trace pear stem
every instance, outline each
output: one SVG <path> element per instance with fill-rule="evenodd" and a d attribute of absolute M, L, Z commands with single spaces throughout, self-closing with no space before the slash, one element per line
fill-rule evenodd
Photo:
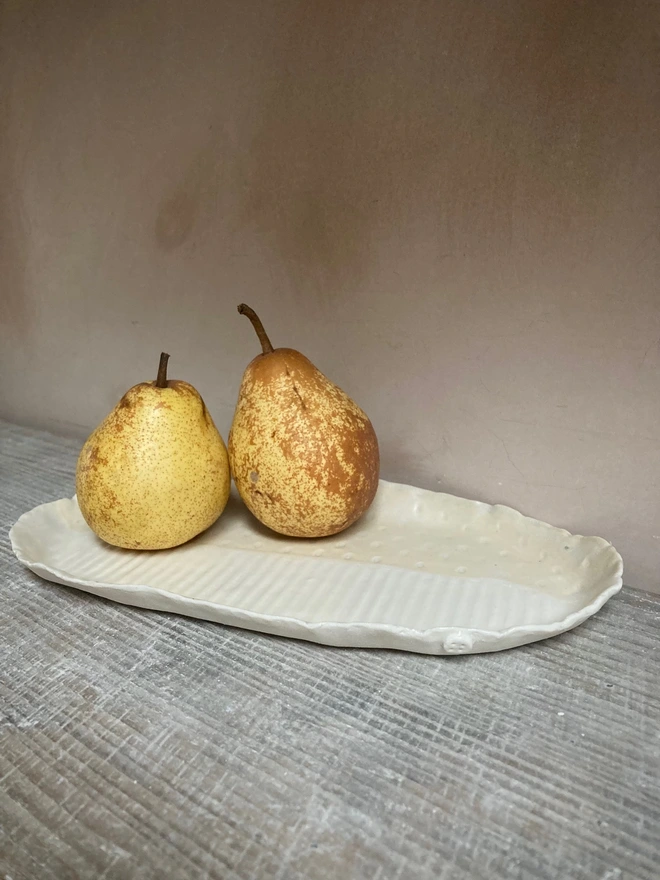
<path fill-rule="evenodd" d="M 237 307 L 239 313 L 248 317 L 252 324 L 262 346 L 263 354 L 269 354 L 274 350 L 272 345 L 260 319 L 252 308 L 245 304 L 241 304 Z"/>
<path fill-rule="evenodd" d="M 170 355 L 164 352 L 161 352 L 157 377 L 155 385 L 159 388 L 167 388 L 167 366 Z"/>

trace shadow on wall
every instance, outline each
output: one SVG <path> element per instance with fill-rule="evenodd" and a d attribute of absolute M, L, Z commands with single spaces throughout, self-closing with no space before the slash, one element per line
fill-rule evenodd
<path fill-rule="evenodd" d="M 245 198 L 234 219 L 235 224 L 256 229 L 276 255 L 295 295 L 328 301 L 347 300 L 368 283 L 377 265 L 380 245 L 414 225 L 419 214 L 434 226 L 436 254 L 470 252 L 511 258 L 513 212 L 518 201 L 539 220 L 544 241 L 553 235 L 570 239 L 579 223 L 588 238 L 614 151 L 606 148 L 616 135 L 610 128 L 612 73 L 631 25 L 631 16 L 616 4 L 537 1 L 509 16 L 496 6 L 471 2 L 386 4 L 345 0 L 337 3 L 287 4 L 288 25 L 275 34 L 264 64 L 268 73 L 254 121 L 255 133 L 249 148 L 237 159 L 236 170 Z"/>
<path fill-rule="evenodd" d="M 28 336 L 31 324 L 35 320 L 34 303 L 27 295 L 25 279 L 28 256 L 27 241 L 22 214 L 22 206 L 20 194 L 15 185 L 15 176 L 8 172 L 7 165 L 4 161 L 0 166 L 0 187 L 3 191 L 3 197 L 0 203 L 0 223 L 2 230 L 2 277 L 0 293 L 0 313 L 2 322 L 12 328 L 12 333 L 23 340 Z M 9 155 L 3 150 L 5 156 Z"/>
<path fill-rule="evenodd" d="M 2 277 L 0 284 L 0 321 L 12 328 L 12 333 L 23 339 L 28 335 L 31 324 L 35 319 L 33 301 L 27 296 L 26 279 L 28 256 L 28 246 L 21 188 L 23 177 L 20 165 L 20 155 L 12 141 L 8 112 L 0 121 L 0 235 L 1 247 L 0 262 Z M 5 41 L 0 38 L 0 80 L 5 83 L 9 82 L 8 63 L 9 53 L 5 52 Z"/>
<path fill-rule="evenodd" d="M 449 270 L 440 262 L 448 256 L 499 255 L 503 262 L 512 261 L 513 216 L 517 200 L 540 222 L 543 241 L 557 234 L 569 238 L 579 222 L 588 231 L 615 149 L 604 149 L 615 135 L 606 119 L 613 102 L 604 99 L 633 18 L 617 4 L 537 1 L 508 11 L 480 2 L 419 0 L 406 4 L 343 0 L 332 3 L 278 2 L 274 26 L 253 67 L 259 81 L 253 106 L 243 109 L 245 128 L 233 145 L 225 136 L 222 117 L 217 118 L 177 184 L 163 195 L 155 221 L 155 241 L 166 254 L 177 250 L 197 232 L 201 214 L 213 201 L 229 237 L 251 230 L 272 253 L 275 270 L 296 299 L 354 306 L 354 321 L 364 317 L 352 297 L 375 279 L 382 250 L 391 239 L 414 232 L 418 216 L 433 240 L 425 257 L 435 263 L 438 277 Z M 22 175 L 5 161 L 5 210 L 8 214 L 8 246 L 17 252 L 3 261 L 15 278 L 7 279 L 8 316 L 23 333 L 30 321 L 22 280 L 27 258 L 20 208 Z M 428 279 L 412 277 L 410 283 L 423 285 Z M 235 193 L 230 205 L 223 193 Z"/>

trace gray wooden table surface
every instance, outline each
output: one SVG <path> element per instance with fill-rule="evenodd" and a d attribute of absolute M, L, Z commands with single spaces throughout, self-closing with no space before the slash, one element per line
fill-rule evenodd
<path fill-rule="evenodd" d="M 438 878 L 639 880 L 660 878 L 660 597 L 626 589 L 581 628 L 560 637 L 499 654 L 444 659 L 382 651 L 331 649 L 119 605 L 43 581 L 20 567 L 10 549 L 6 531 L 19 515 L 36 504 L 72 494 L 78 443 L 0 422 L 0 878 L 16 880 L 143 878 L 306 878 Z"/>

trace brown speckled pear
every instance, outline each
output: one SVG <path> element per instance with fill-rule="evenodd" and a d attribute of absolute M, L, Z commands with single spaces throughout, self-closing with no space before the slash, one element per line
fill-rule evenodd
<path fill-rule="evenodd" d="M 237 310 L 250 318 L 264 350 L 248 366 L 243 377 L 228 443 L 230 465 L 238 491 L 249 509 L 264 525 L 281 534 L 297 537 L 321 537 L 338 533 L 352 524 L 368 509 L 377 491 L 379 475 L 379 453 L 376 435 L 369 419 L 354 401 L 324 375 L 300 351 L 284 348 L 274 349 L 259 319 L 252 309 L 242 303 Z"/>
<path fill-rule="evenodd" d="M 168 354 L 162 353 L 157 381 L 140 383 L 129 390 L 114 409 L 86 441 L 78 459 L 76 479 L 77 498 L 82 513 L 90 528 L 107 543 L 121 548 L 152 550 L 175 547 L 191 539 L 212 525 L 226 506 L 230 489 L 230 475 L 226 447 L 196 389 L 186 382 L 166 379 Z"/>

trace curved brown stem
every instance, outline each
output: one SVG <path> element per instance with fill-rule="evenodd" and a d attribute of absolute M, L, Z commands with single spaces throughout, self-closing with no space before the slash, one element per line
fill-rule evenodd
<path fill-rule="evenodd" d="M 239 304 L 238 309 L 239 313 L 248 317 L 252 324 L 262 346 L 263 354 L 269 354 L 274 350 L 272 345 L 260 319 L 254 310 L 246 304 Z"/>
<path fill-rule="evenodd" d="M 155 385 L 160 388 L 167 388 L 167 366 L 170 355 L 164 352 L 161 352 L 157 377 Z"/>

